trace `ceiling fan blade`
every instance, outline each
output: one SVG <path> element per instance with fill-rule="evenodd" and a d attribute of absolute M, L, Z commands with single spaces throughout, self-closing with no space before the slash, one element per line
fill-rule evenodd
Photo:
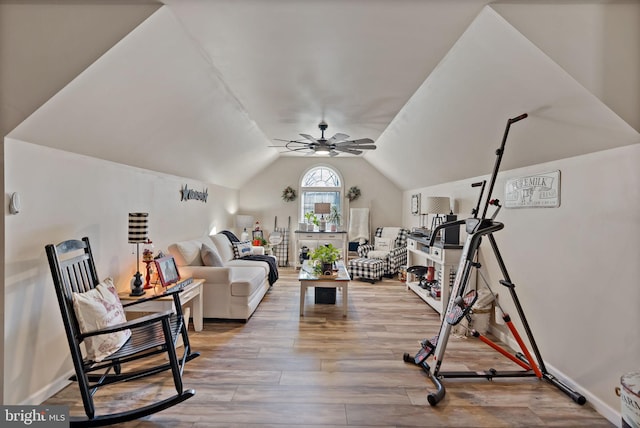
<path fill-rule="evenodd" d="M 315 138 L 310 135 L 301 133 L 300 135 L 305 138 L 315 143 L 319 142 Z"/>
<path fill-rule="evenodd" d="M 335 150 L 337 151 L 344 152 L 356 155 L 359 155 L 363 153 L 361 150 L 358 150 L 347 147 L 336 147 Z"/>
<path fill-rule="evenodd" d="M 341 133 L 336 133 L 335 135 L 328 140 L 327 141 L 328 144 L 333 144 L 344 140 L 350 137 L 349 136 L 349 135 Z"/>
<path fill-rule="evenodd" d="M 374 150 L 378 147 L 375 145 L 349 145 L 345 146 L 340 146 L 343 148 L 349 148 L 361 150 Z"/>
<path fill-rule="evenodd" d="M 348 145 L 348 144 L 352 145 L 369 144 L 373 144 L 374 142 L 372 139 L 368 138 L 364 138 L 362 139 L 343 141 L 336 144 L 340 145 Z"/>
<path fill-rule="evenodd" d="M 335 150 L 332 150 L 329 155 L 331 157 L 333 157 L 339 155 L 339 152 Z"/>

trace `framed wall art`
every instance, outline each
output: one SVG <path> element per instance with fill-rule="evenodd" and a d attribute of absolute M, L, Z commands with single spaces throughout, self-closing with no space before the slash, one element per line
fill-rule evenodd
<path fill-rule="evenodd" d="M 414 215 L 419 215 L 420 213 L 420 194 L 413 194 L 411 197 L 411 205 L 410 203 L 411 210 L 411 214 Z"/>
<path fill-rule="evenodd" d="M 556 208 L 560 206 L 560 170 L 514 178 L 506 180 L 505 191 L 505 208 Z"/>

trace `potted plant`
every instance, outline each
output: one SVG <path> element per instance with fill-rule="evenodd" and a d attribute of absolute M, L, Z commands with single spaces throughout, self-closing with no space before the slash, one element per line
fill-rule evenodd
<path fill-rule="evenodd" d="M 332 232 L 336 232 L 338 227 L 340 224 L 341 220 L 341 216 L 337 206 L 336 205 L 332 205 L 330 214 L 328 215 L 327 219 L 330 224 L 331 222 L 331 226 L 330 228 Z"/>
<path fill-rule="evenodd" d="M 333 265 L 340 257 L 340 250 L 331 244 L 326 244 L 326 245 L 318 247 L 310 253 L 310 259 L 315 261 L 314 269 L 316 274 L 323 275 L 333 275 Z"/>
<path fill-rule="evenodd" d="M 308 231 L 313 231 L 314 229 L 314 225 L 316 226 L 320 225 L 317 217 L 313 211 L 309 211 L 305 213 L 305 218 L 307 222 Z"/>

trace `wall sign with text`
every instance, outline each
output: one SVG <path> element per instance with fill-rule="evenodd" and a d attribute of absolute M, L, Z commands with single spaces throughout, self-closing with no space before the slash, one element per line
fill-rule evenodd
<path fill-rule="evenodd" d="M 193 189 L 189 189 L 186 184 L 181 189 L 180 194 L 181 192 L 181 201 L 196 200 L 201 201 L 205 203 L 207 202 L 208 194 L 208 189 L 204 189 L 203 191 L 198 191 Z"/>
<path fill-rule="evenodd" d="M 560 206 L 560 170 L 551 172 L 521 177 L 507 180 L 505 187 L 505 208 L 522 208 L 526 207 L 539 208 L 554 208 Z"/>

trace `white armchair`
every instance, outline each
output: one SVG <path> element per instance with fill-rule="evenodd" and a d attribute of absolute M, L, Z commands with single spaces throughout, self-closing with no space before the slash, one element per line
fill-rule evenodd
<path fill-rule="evenodd" d="M 384 269 L 383 274 L 387 276 L 392 276 L 398 272 L 399 268 L 407 263 L 407 238 L 410 232 L 406 229 L 395 227 L 379 227 L 376 230 L 373 244 L 360 245 L 357 251 L 359 257 L 366 258 L 381 259 L 384 263 Z M 378 245 L 375 244 L 378 240 Z"/>

